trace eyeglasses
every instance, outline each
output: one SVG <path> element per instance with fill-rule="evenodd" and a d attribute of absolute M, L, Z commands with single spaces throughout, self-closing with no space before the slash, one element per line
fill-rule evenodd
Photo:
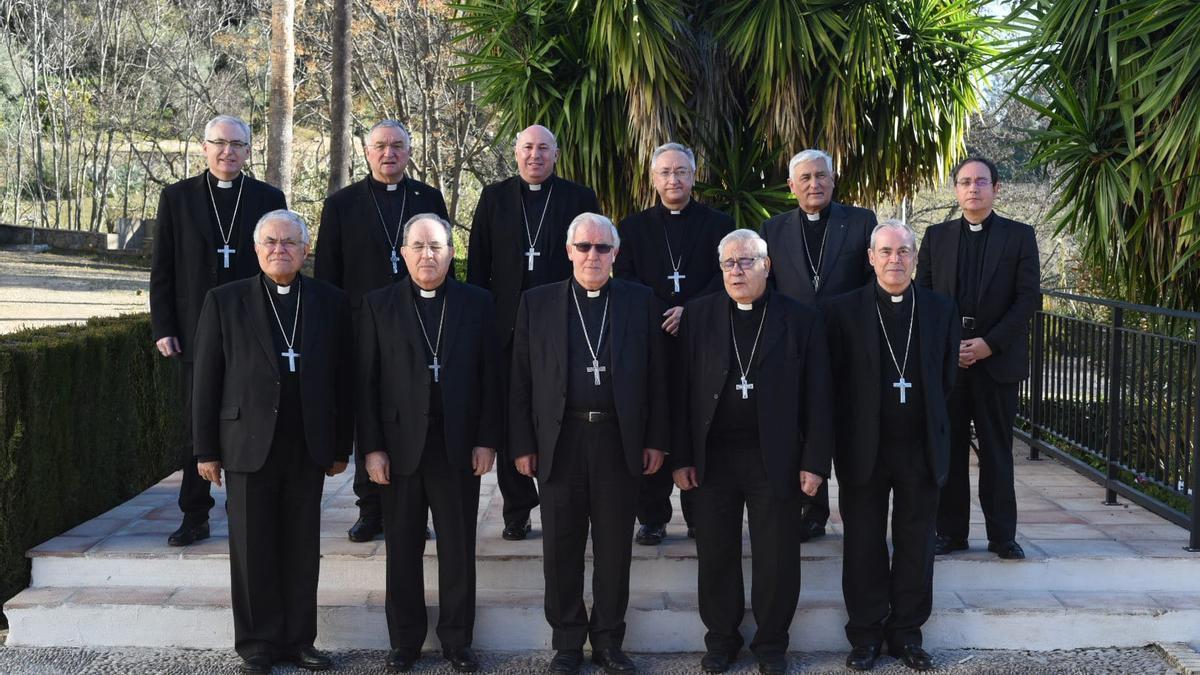
<path fill-rule="evenodd" d="M 205 139 L 205 143 L 209 144 L 223 151 L 227 147 L 237 151 L 243 150 L 249 147 L 248 143 L 238 140 L 230 141 L 223 139 Z"/>
<path fill-rule="evenodd" d="M 272 238 L 267 238 L 257 243 L 261 246 L 267 249 L 272 249 L 278 246 L 288 249 L 294 249 L 301 245 L 301 243 L 293 239 L 286 239 L 280 240 Z"/>
<path fill-rule="evenodd" d="M 437 243 L 415 243 L 413 244 L 407 244 L 404 246 L 421 256 L 427 253 L 435 257 L 439 256 L 447 247 Z"/>
<path fill-rule="evenodd" d="M 399 154 L 407 150 L 407 145 L 402 142 L 389 143 L 391 144 L 381 143 L 374 143 L 368 146 L 370 148 L 376 152 L 381 153 L 385 152 L 388 148 Z"/>
<path fill-rule="evenodd" d="M 752 269 L 756 262 L 764 258 L 756 256 L 757 257 L 747 257 L 734 259 L 732 258 L 720 261 L 720 267 L 726 271 L 731 271 L 736 267 L 742 271 L 746 271 Z"/>
<path fill-rule="evenodd" d="M 682 168 L 673 170 L 666 169 L 653 172 L 657 177 L 664 180 L 668 180 L 673 177 L 679 180 L 685 180 L 693 174 L 693 170 L 686 168 Z"/>
<path fill-rule="evenodd" d="M 613 244 L 602 243 L 576 242 L 571 244 L 578 252 L 586 254 L 594 248 L 596 252 L 602 255 L 610 253 L 615 248 Z"/>
<path fill-rule="evenodd" d="M 968 188 L 972 186 L 982 188 L 987 187 L 992 184 L 992 180 L 987 177 L 979 177 L 974 179 L 968 178 L 963 178 L 955 181 L 955 185 L 960 188 Z"/>
<path fill-rule="evenodd" d="M 912 257 L 915 251 L 906 247 L 902 247 L 898 249 L 882 248 L 875 251 L 876 255 L 883 257 L 885 259 L 895 256 L 902 260 L 906 260 Z"/>

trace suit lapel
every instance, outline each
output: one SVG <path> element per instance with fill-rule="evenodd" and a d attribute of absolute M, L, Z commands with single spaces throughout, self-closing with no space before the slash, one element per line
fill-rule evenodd
<path fill-rule="evenodd" d="M 936 363 L 940 363 L 940 357 L 936 351 L 938 342 L 935 338 L 938 334 L 939 328 L 934 306 L 925 293 L 914 285 L 915 299 L 917 311 L 918 334 L 921 342 L 919 346 L 922 366 L 922 375 L 925 380 L 925 391 L 930 391 L 930 384 L 933 380 L 932 369 Z"/>
<path fill-rule="evenodd" d="M 875 297 L 875 282 L 865 286 L 860 293 L 859 306 L 855 314 L 858 319 L 864 352 L 861 356 L 867 365 L 866 372 L 868 380 L 864 385 L 869 393 L 871 401 L 878 401 L 880 376 L 882 367 L 894 368 L 893 363 L 882 364 L 880 360 L 880 324 L 878 310 Z"/>
<path fill-rule="evenodd" d="M 439 353 L 441 357 L 439 362 L 449 362 L 449 355 L 454 354 L 453 350 L 460 332 L 460 326 L 464 316 L 461 289 L 455 281 L 448 276 L 445 285 L 445 324 L 443 328 L 442 345 Z"/>
<path fill-rule="evenodd" d="M 784 234 L 786 243 L 785 247 L 791 254 L 787 256 L 788 262 L 794 269 L 801 286 L 806 287 L 809 292 L 813 292 L 811 274 L 807 266 L 808 262 L 807 254 L 804 243 L 804 238 L 802 230 L 803 224 L 801 216 L 801 209 L 796 208 L 788 218 L 784 230 Z"/>
<path fill-rule="evenodd" d="M 821 263 L 819 271 L 822 279 L 827 279 L 838 259 L 846 238 L 845 228 L 846 224 L 846 217 L 845 210 L 840 203 L 832 202 L 830 210 L 830 215 L 827 222 L 826 249 L 821 257 Z"/>
<path fill-rule="evenodd" d="M 317 317 L 328 316 L 320 305 L 320 300 L 308 280 L 298 276 L 300 291 L 299 302 L 301 343 L 303 354 L 298 363 L 298 372 L 302 379 L 307 355 L 323 353 L 324 349 L 319 343 L 319 329 Z"/>
<path fill-rule="evenodd" d="M 429 364 L 423 344 L 424 338 L 421 334 L 417 319 L 415 301 L 408 281 L 403 280 L 391 286 L 391 295 L 395 304 L 395 310 L 392 314 L 393 328 L 392 334 L 402 336 L 402 340 L 393 344 L 393 348 L 398 350 L 408 348 L 412 363 L 416 365 L 426 391 L 430 378 Z M 436 339 L 436 327 L 426 326 L 430 332 L 430 342 Z"/>
<path fill-rule="evenodd" d="M 956 298 L 958 270 L 958 257 L 961 228 L 957 221 L 948 221 L 946 229 L 946 249 L 941 252 L 933 251 L 939 257 L 934 262 L 935 267 L 939 265 L 944 266 L 940 274 L 935 274 L 935 289 L 952 298 Z"/>
<path fill-rule="evenodd" d="M 208 172 L 204 171 L 195 180 L 193 188 L 190 192 L 190 204 L 189 212 L 195 214 L 204 214 L 193 220 L 205 242 L 205 256 L 207 260 L 218 255 L 215 237 L 213 231 L 215 219 L 213 213 L 212 198 L 208 191 Z"/>
<path fill-rule="evenodd" d="M 550 356 L 548 364 L 555 368 L 550 373 L 557 373 L 561 378 L 560 384 L 562 392 L 566 390 L 567 382 L 567 366 L 566 347 L 568 338 L 567 321 L 574 320 L 575 314 L 573 310 L 568 314 L 570 302 L 568 296 L 572 291 L 570 280 L 558 282 L 559 290 L 550 297 L 551 303 L 548 323 L 540 328 L 539 332 L 545 336 L 545 341 L 540 344 L 548 345 Z M 537 361 L 536 355 L 531 353 L 531 359 Z"/>
<path fill-rule="evenodd" d="M 279 366 L 271 331 L 267 316 L 271 313 L 260 278 L 254 277 L 252 283 L 246 285 L 248 289 L 242 300 L 251 329 L 263 350 L 268 362 L 275 373 L 279 375 Z"/>
<path fill-rule="evenodd" d="M 614 374 L 618 364 L 622 363 L 620 352 L 624 342 L 624 335 L 630 320 L 627 310 L 627 292 L 624 286 L 615 280 L 610 280 L 609 308 L 608 309 L 610 325 L 609 332 L 609 344 Z"/>
<path fill-rule="evenodd" d="M 700 385 L 699 389 L 706 406 L 705 417 L 711 419 L 720 399 L 709 396 L 709 392 L 719 393 L 725 385 L 728 369 L 737 366 L 730 360 L 731 338 L 731 328 L 728 313 L 729 297 L 723 292 L 712 294 L 704 306 L 704 311 L 696 313 L 700 320 L 692 326 L 700 333 L 699 342 L 705 346 L 699 351 L 708 361 L 702 372 L 705 379 Z"/>
<path fill-rule="evenodd" d="M 988 238 L 984 253 L 983 267 L 979 281 L 979 294 L 981 299 L 985 288 L 987 288 L 998 267 L 1000 258 L 1004 250 L 1010 229 L 1006 220 L 995 214 L 992 221 L 992 231 L 988 234 Z"/>
<path fill-rule="evenodd" d="M 752 367 L 756 373 L 762 373 L 759 364 L 764 360 L 765 355 L 769 353 L 783 337 L 786 331 L 786 324 L 781 311 L 778 307 L 772 308 L 773 295 L 769 290 L 765 311 L 767 315 L 764 319 L 761 341 L 754 358 L 754 365 L 747 367 Z M 742 355 L 745 359 L 749 354 L 743 351 Z M 753 350 L 753 344 L 748 348 Z"/>

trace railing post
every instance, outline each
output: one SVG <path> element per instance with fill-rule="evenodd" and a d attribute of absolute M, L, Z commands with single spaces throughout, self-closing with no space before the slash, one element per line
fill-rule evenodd
<path fill-rule="evenodd" d="M 1040 419 L 1043 392 L 1044 364 L 1044 331 L 1045 317 L 1043 309 L 1044 296 L 1039 293 L 1038 309 L 1035 313 L 1033 319 L 1033 334 L 1030 394 L 1030 408 L 1029 417 L 1030 429 L 1029 460 L 1040 460 L 1037 444 L 1041 436 Z"/>
<path fill-rule="evenodd" d="M 1193 434 L 1190 473 L 1191 471 L 1192 507 L 1189 545 L 1185 548 L 1190 552 L 1200 552 L 1200 322 L 1195 322 L 1195 339 L 1193 343 L 1196 364 L 1193 400 L 1194 400 L 1194 415 L 1192 424 Z"/>
<path fill-rule="evenodd" d="M 1119 480 L 1119 472 L 1121 413 L 1122 376 L 1123 364 L 1123 309 L 1115 306 L 1112 319 L 1108 375 L 1108 412 L 1109 418 L 1107 452 L 1106 494 L 1104 505 L 1117 505 L 1117 492 L 1114 486 Z"/>

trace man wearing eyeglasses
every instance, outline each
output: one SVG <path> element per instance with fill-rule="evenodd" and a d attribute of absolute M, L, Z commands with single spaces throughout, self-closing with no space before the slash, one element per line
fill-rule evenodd
<path fill-rule="evenodd" d="M 679 329 L 679 371 L 672 386 L 674 420 L 671 461 L 675 485 L 693 495 L 698 571 L 699 612 L 707 630 L 701 669 L 712 674 L 726 671 L 735 661 L 743 643 L 740 627 L 745 611 L 742 565 L 742 515 L 748 512 L 752 575 L 751 604 L 757 628 L 750 645 L 762 673 L 786 673 L 790 626 L 798 602 L 801 570 L 799 531 L 803 495 L 812 496 L 829 475 L 833 440 L 829 395 L 832 385 L 824 327 L 817 310 L 768 287 L 767 280 L 772 263 L 766 242 L 752 230 L 740 229 L 725 236 L 714 250 L 722 270 L 724 290 L 688 302 Z"/>
<path fill-rule="evenodd" d="M 384 511 L 387 571 L 386 612 L 391 648 L 387 661 L 388 670 L 409 671 L 418 658 L 428 630 L 423 566 L 425 513 L 431 509 L 437 533 L 439 611 L 436 631 L 444 656 L 456 672 L 474 672 L 479 665 L 471 649 L 475 602 L 475 542 L 481 476 L 490 471 L 504 431 L 499 349 L 494 339 L 495 306 L 489 292 L 454 280 L 449 273 L 454 253 L 450 224 L 437 214 L 418 214 L 406 223 L 402 235 L 402 251 L 409 279 L 365 294 L 358 329 L 357 409 L 358 453 L 372 482 L 380 487 Z"/>
<path fill-rule="evenodd" d="M 467 282 L 492 291 L 497 307 L 497 337 L 506 363 L 511 361 L 513 328 L 522 291 L 542 285 L 562 281 L 571 276 L 571 264 L 566 255 L 566 228 L 579 213 L 600 211 L 595 193 L 589 188 L 557 176 L 554 171 L 559 151 L 554 133 L 540 125 L 532 125 L 518 134 L 513 145 L 518 175 L 484 187 L 474 214 L 468 247 Z M 530 511 L 538 505 L 538 494 L 533 480 L 516 472 L 512 461 L 499 461 L 497 469 L 498 484 L 503 500 L 504 540 L 523 540 L 531 530 Z"/>
<path fill-rule="evenodd" d="M 666 143 L 652 152 L 650 174 L 660 204 L 624 219 L 618 226 L 622 242 L 622 254 L 614 264 L 615 277 L 640 282 L 654 289 L 656 296 L 669 306 L 662 318 L 662 330 L 675 336 L 685 303 L 697 296 L 721 290 L 721 275 L 717 262 L 711 253 L 723 236 L 735 229 L 732 218 L 692 199 L 696 167 L 693 150 L 677 143 Z M 672 512 L 670 495 L 674 485 L 668 472 L 662 471 L 646 478 L 643 483 L 638 509 L 638 519 L 642 524 L 635 537 L 637 544 L 656 545 L 663 541 Z M 684 493 L 680 498 L 688 533 L 692 533 L 690 494 Z"/>
<path fill-rule="evenodd" d="M 773 254 L 774 264 L 771 274 L 778 290 L 804 303 L 815 303 L 861 287 L 873 277 L 873 271 L 861 253 L 869 247 L 869 236 L 877 221 L 872 211 L 833 201 L 835 182 L 832 158 L 822 150 L 808 149 L 793 156 L 789 162 L 789 187 L 799 203 L 796 210 L 777 215 L 763 223 L 761 230 Z M 824 484 L 817 495 L 808 502 L 800 525 L 802 542 L 823 535 L 829 515 L 828 487 Z"/>
<path fill-rule="evenodd" d="M 314 273 L 317 278 L 330 282 L 347 293 L 353 313 L 357 317 L 364 294 L 402 279 L 407 273 L 400 254 L 403 224 L 416 213 L 433 213 L 448 221 L 444 198 L 438 189 L 405 175 L 412 150 L 411 135 L 404 125 L 394 120 L 382 120 L 373 126 L 365 139 L 364 148 L 370 172 L 367 176 L 327 197 L 323 207 L 316 251 Z M 361 465 L 356 464 L 353 488 L 358 499 L 359 517 L 348 533 L 351 542 L 369 542 L 382 532 L 380 496 Z"/>
<path fill-rule="evenodd" d="M 609 673 L 634 672 L 635 666 L 622 650 L 628 597 L 633 525 L 641 476 L 659 471 L 667 449 L 669 430 L 666 335 L 660 328 L 665 307 L 646 286 L 610 277 L 620 242 L 616 228 L 607 217 L 591 212 L 578 215 L 567 228 L 567 254 L 574 270 L 570 279 L 527 290 L 518 309 L 513 339 L 509 449 L 522 476 L 537 477 L 541 486 L 546 617 L 553 631 L 551 673 L 577 673 L 582 664 L 584 641 L 590 641 L 593 661 Z M 594 600 L 590 618 L 583 599 L 585 549 L 590 529 L 592 544 Z"/>
<path fill-rule="evenodd" d="M 950 400 L 951 450 L 948 480 L 942 490 L 938 509 L 936 553 L 945 554 L 969 548 L 970 489 L 968 473 L 971 424 L 978 438 L 979 498 L 986 524 L 987 548 L 1003 559 L 1023 559 L 1026 555 L 1015 539 L 1017 518 L 1012 447 L 1018 383 L 1029 375 L 1028 354 L 1029 322 L 1039 305 L 1040 261 L 1034 228 L 995 214 L 993 207 L 999 187 L 996 165 L 984 157 L 968 157 L 953 169 L 952 180 L 962 217 L 929 227 L 922 240 L 917 271 L 917 283 L 954 298 L 961 321 L 962 338 L 958 358 L 959 374 Z"/>
<path fill-rule="evenodd" d="M 178 504 L 183 514 L 181 526 L 168 537 L 169 546 L 186 546 L 209 536 L 209 512 L 214 504 L 208 482 L 199 478 L 193 453 L 192 398 L 194 353 L 193 344 L 200 312 L 206 293 L 214 287 L 259 273 L 252 236 L 254 224 L 266 212 L 287 207 L 283 192 L 242 172 L 251 154 L 251 128 L 236 116 L 218 115 L 206 123 L 202 145 L 208 170 L 164 188 L 160 195 L 151 267 L 150 302 L 153 336 L 160 355 L 179 359 L 183 405 L 184 441 L 181 454 L 182 476 Z"/>

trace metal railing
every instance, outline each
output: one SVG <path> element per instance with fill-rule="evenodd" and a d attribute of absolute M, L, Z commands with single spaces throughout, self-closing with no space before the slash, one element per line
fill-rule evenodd
<path fill-rule="evenodd" d="M 1029 444 L 1032 460 L 1045 451 L 1105 488 L 1105 504 L 1115 504 L 1118 494 L 1191 531 L 1187 549 L 1200 552 L 1200 313 L 1178 311 L 1043 290 L 1041 308 L 1034 316 L 1030 339 L 1031 377 L 1020 384 L 1016 436 Z"/>

